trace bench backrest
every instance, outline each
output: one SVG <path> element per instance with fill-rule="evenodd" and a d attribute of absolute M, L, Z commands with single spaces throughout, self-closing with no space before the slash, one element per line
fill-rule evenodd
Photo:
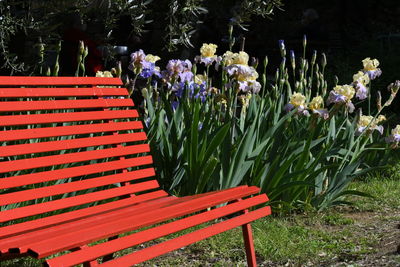
<path fill-rule="evenodd" d="M 133 103 L 126 88 L 120 88 L 122 81 L 116 78 L 70 77 L 0 77 L 0 207 L 0 224 L 32 216 L 53 214 L 66 209 L 78 209 L 131 195 L 137 197 L 156 190 L 159 184 L 150 178 L 155 175 L 152 162 L 142 123 L 138 118 L 138 112 L 132 108 Z"/>

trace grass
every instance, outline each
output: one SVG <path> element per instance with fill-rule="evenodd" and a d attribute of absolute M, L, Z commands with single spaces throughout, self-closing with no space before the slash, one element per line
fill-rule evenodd
<path fill-rule="evenodd" d="M 351 184 L 350 189 L 354 189 L 368 193 L 375 197 L 374 201 L 357 197 L 353 197 L 351 201 L 355 202 L 355 207 L 362 211 L 382 211 L 390 209 L 398 209 L 400 206 L 400 165 L 389 170 L 382 172 L 376 172 L 368 175 L 368 176 L 361 180 L 356 181 Z"/>
<path fill-rule="evenodd" d="M 386 172 L 374 173 L 352 183 L 350 188 L 364 191 L 376 197 L 374 198 L 351 197 L 347 200 L 355 202 L 355 206 L 331 209 L 323 213 L 310 213 L 260 219 L 252 224 L 254 233 L 257 256 L 261 266 L 306 265 L 328 265 L 339 262 L 347 262 L 362 259 L 377 252 L 380 248 L 380 242 L 385 236 L 386 230 L 378 231 L 371 230 L 391 223 L 400 221 L 400 178 L 399 167 Z M 237 228 L 152 260 L 141 266 L 246 266 L 241 230 Z M 22 266 L 38 266 L 41 262 L 33 259 L 19 259 L 0 263 L 1 267 Z M 400 263 L 400 256 L 394 256 L 394 262 Z M 130 252 L 130 248 L 123 252 Z"/>

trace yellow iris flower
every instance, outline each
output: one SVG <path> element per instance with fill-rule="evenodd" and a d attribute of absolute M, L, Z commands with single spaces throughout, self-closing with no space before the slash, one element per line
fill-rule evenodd
<path fill-rule="evenodd" d="M 206 57 L 211 57 L 215 56 L 216 51 L 217 47 L 217 45 L 211 43 L 209 44 L 204 43 L 200 49 L 201 56 Z"/>
<path fill-rule="evenodd" d="M 290 98 L 290 99 L 289 103 L 296 107 L 303 106 L 305 106 L 305 103 L 306 97 L 300 93 L 294 93 Z"/>
<path fill-rule="evenodd" d="M 354 87 L 349 85 L 338 85 L 334 87 L 334 91 L 339 94 L 344 96 L 348 99 L 346 100 L 350 100 L 354 97 L 355 91 Z"/>

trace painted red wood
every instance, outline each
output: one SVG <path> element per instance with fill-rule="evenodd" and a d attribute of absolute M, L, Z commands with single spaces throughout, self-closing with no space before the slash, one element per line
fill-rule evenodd
<path fill-rule="evenodd" d="M 55 225 L 66 224 L 84 218 L 94 217 L 100 214 L 111 212 L 118 209 L 140 203 L 155 199 L 168 197 L 168 195 L 165 191 L 160 190 L 152 192 L 146 194 L 124 199 L 82 209 L 42 218 L 31 221 L 10 225 L 1 228 L 0 238 L 13 238 L 14 240 L 20 238 L 25 238 L 25 235 L 20 234 L 35 233 L 37 230 L 48 229 Z M 5 246 L 4 242 L 0 243 L 0 247 Z"/>
<path fill-rule="evenodd" d="M 133 101 L 130 99 L 81 99 L 77 100 L 57 100 L 35 101 L 13 101 L 1 102 L 0 108 L 0 112 L 30 111 L 39 110 L 47 110 L 70 109 L 84 109 L 93 108 L 116 107 L 124 107 L 133 106 Z"/>
<path fill-rule="evenodd" d="M 37 76 L 33 77 L 29 77 L 7 76 L 0 76 L 0 85 L 3 86 L 11 85 L 20 86 L 37 86 L 41 85 L 52 86 L 75 85 L 112 85 L 119 86 L 123 85 L 122 81 L 118 78 L 98 77 L 47 77 L 48 76 L 40 77 Z"/>
<path fill-rule="evenodd" d="M 0 222 L 4 222 L 44 213 L 61 209 L 72 207 L 97 201 L 104 200 L 132 193 L 134 193 L 157 188 L 159 184 L 153 180 L 154 181 L 142 182 L 144 183 L 129 185 L 125 186 L 86 194 L 73 197 L 65 198 L 42 203 L 18 208 L 9 210 L 2 211 L 0 214 Z"/>
<path fill-rule="evenodd" d="M 209 237 L 239 226 L 245 224 L 249 223 L 255 220 L 266 216 L 270 214 L 270 207 L 265 207 L 233 218 L 204 228 L 161 243 L 141 250 L 105 263 L 100 266 L 130 266 L 153 258 L 166 253 L 180 248 Z"/>
<path fill-rule="evenodd" d="M 4 205 L 26 201 L 28 200 L 39 199 L 44 197 L 53 196 L 65 193 L 71 192 L 113 184 L 147 177 L 151 177 L 155 175 L 154 168 L 148 168 L 125 173 L 122 173 L 95 178 L 60 184 L 50 186 L 42 187 L 26 190 L 5 194 L 0 195 L 0 203 Z"/>
<path fill-rule="evenodd" d="M 257 265 L 256 258 L 255 249 L 254 247 L 252 229 L 250 223 L 248 223 L 243 225 L 242 224 L 242 229 L 245 247 L 246 251 L 246 255 L 248 266 L 255 266 Z M 269 212 L 268 216 L 270 214 Z"/>
<path fill-rule="evenodd" d="M 39 124 L 61 122 L 86 121 L 103 120 L 107 120 L 127 118 L 135 118 L 139 116 L 136 110 L 110 110 L 108 111 L 101 111 L 79 112 L 57 113 L 43 114 L 21 115 L 14 115 L 0 116 L 0 126 L 11 126 L 33 124 Z"/>
<path fill-rule="evenodd" d="M 151 156 L 144 156 L 142 157 L 132 158 L 88 165 L 67 168 L 29 174 L 22 175 L 11 177 L 5 178 L 1 178 L 0 189 L 4 189 L 45 182 L 74 177 L 91 174 L 99 173 L 107 171 L 117 170 L 132 167 L 151 164 L 153 163 Z"/>
<path fill-rule="evenodd" d="M 36 231 L 27 231 L 23 236 L 11 236 L 13 237 L 3 239 L 0 248 L 5 247 L 9 249 L 22 251 L 26 252 L 28 248 L 24 245 L 30 244 L 39 240 L 44 240 L 66 232 L 72 232 L 80 230 L 84 227 L 112 221 L 117 223 L 117 218 L 125 218 L 127 213 L 133 214 L 134 213 L 139 214 L 138 213 L 152 209 L 168 206 L 212 194 L 209 193 L 193 196 L 178 198 L 171 196 L 169 196 L 162 190 L 153 192 L 125 199 L 130 201 L 117 206 L 112 204 L 113 202 L 102 205 L 102 209 L 100 211 L 94 207 L 67 213 L 68 217 L 66 218 L 76 218 L 72 221 L 68 221 L 64 218 L 65 221 L 51 226 L 53 227 L 36 226 Z M 45 220 L 45 224 L 49 224 L 49 221 L 54 223 L 53 217 L 64 216 L 62 215 L 57 215 L 38 220 Z M 95 216 L 88 216 L 87 209 L 96 209 Z M 140 201 L 133 202 L 132 200 L 140 199 Z M 22 224 L 25 225 L 29 224 L 31 222 L 27 222 Z M 124 202 L 124 200 L 119 200 L 118 203 Z M 88 215 L 94 215 L 93 211 Z M 135 203 L 139 203 L 136 205 L 132 205 Z M 85 216 L 82 216 L 83 212 Z"/>
<path fill-rule="evenodd" d="M 165 224 L 146 230 L 126 236 L 104 243 L 89 247 L 79 251 L 51 259 L 47 261 L 48 265 L 53 266 L 59 266 L 62 264 L 65 266 L 71 266 L 79 264 L 83 262 L 96 259 L 106 255 L 156 239 L 204 223 L 214 220 L 245 209 L 250 207 L 264 203 L 268 200 L 266 195 L 259 195 L 254 197 L 238 202 L 205 212 L 188 217 L 172 222 Z"/>
<path fill-rule="evenodd" d="M 0 162 L 0 168 L 1 172 L 9 172 L 21 170 L 30 169 L 63 164 L 76 162 L 80 162 L 111 157 L 149 152 L 150 148 L 148 144 L 138 144 L 140 145 L 135 145 L 123 147 L 102 149 L 100 150 L 95 150 L 73 153 L 56 155 L 33 158 L 16 160 L 12 161 Z"/>
<path fill-rule="evenodd" d="M 20 253 L 25 253 L 29 248 L 28 244 L 36 243 L 40 240 L 46 240 L 65 233 L 78 231 L 84 228 L 89 228 L 98 225 L 112 222 L 116 223 L 121 219 L 134 213 L 140 213 L 150 209 L 154 209 L 172 204 L 180 200 L 173 197 L 164 197 L 142 202 L 135 205 L 128 205 L 114 210 L 96 214 L 96 216 L 92 216 L 52 226 L 52 227 L 44 229 L 40 229 L 23 235 L 3 240 L 1 246 L 8 247 L 10 252 L 17 251 Z"/>
<path fill-rule="evenodd" d="M 38 97 L 68 97 L 91 96 L 128 96 L 129 94 L 126 88 L 100 88 L 94 87 L 96 88 L 1 88 L 0 93 L 0 98 L 14 98 L 27 97 L 31 98 Z"/>
<path fill-rule="evenodd" d="M 61 136 L 75 135 L 92 133 L 109 132 L 113 132 L 123 130 L 132 130 L 143 129 L 143 124 L 139 121 L 129 121 L 125 122 L 114 122 L 113 124 L 105 123 L 98 123 L 79 125 L 66 126 L 50 127 L 38 128 L 26 129 L 3 131 L 0 132 L 0 141 L 11 141 L 29 139 L 41 138 Z"/>
<path fill-rule="evenodd" d="M 12 189 L 0 195 L 0 205 L 23 203 L 22 207 L 1 211 L 0 222 L 11 221 L 11 225 L 0 228 L 0 260 L 29 252 L 35 257 L 44 257 L 67 250 L 76 251 L 47 261 L 53 266 L 66 266 L 82 263 L 86 266 L 96 266 L 98 257 L 110 258 L 114 252 L 133 246 L 219 218 L 225 221 L 120 258 L 104 265 L 127 266 L 162 254 L 240 225 L 243 229 L 248 262 L 252 267 L 255 263 L 254 249 L 249 222 L 270 214 L 270 208 L 266 207 L 226 220 L 226 215 L 247 210 L 268 200 L 265 194 L 251 197 L 259 192 L 258 188 L 245 186 L 197 195 L 177 198 L 159 189 L 157 181 L 150 179 L 155 175 L 151 156 L 142 156 L 150 151 L 149 144 L 136 144 L 147 140 L 136 110 L 128 110 L 134 105 L 126 88 L 118 88 L 123 84 L 118 78 L 71 77 L 0 77 L 0 127 L 4 127 L 0 134 L 0 141 L 5 143 L 0 148 L 0 157 L 9 160 L 0 162 L 0 171 L 4 177 L 0 178 L 0 189 Z M 150 226 L 171 219 L 177 220 L 120 238 L 115 238 L 120 234 Z M 88 189 L 94 190 L 83 194 L 55 200 L 47 197 L 58 196 Z M 75 206 L 79 209 L 55 215 L 51 212 L 65 209 Z M 46 186 L 39 183 L 72 178 L 68 183 L 60 181 Z M 92 247 L 89 243 L 106 238 L 107 242 Z M 61 169 L 43 171 L 42 167 L 57 166 Z M 48 201 L 43 203 L 31 204 L 35 199 Z M 30 219 L 30 221 L 14 223 L 18 219 Z M 71 163 L 88 165 L 70 167 Z M 37 140 L 50 137 L 57 138 L 52 140 Z M 232 203 L 231 202 L 244 197 L 247 199 Z M 11 175 L 17 171 L 23 171 L 18 175 Z M 215 207 L 224 203 L 230 203 L 225 206 Z M 40 219 L 35 215 L 47 216 Z M 117 184 L 122 186 L 112 187 Z"/>
<path fill-rule="evenodd" d="M 87 229 L 81 229 L 80 231 L 70 232 L 36 243 L 29 245 L 30 249 L 37 254 L 39 258 L 46 257 L 54 253 L 76 247 L 105 238 L 150 225 L 170 219 L 179 217 L 230 201 L 235 199 L 254 194 L 259 192 L 259 188 L 251 187 L 246 188 L 240 187 L 218 192 L 214 194 L 194 199 L 175 205 L 155 210 L 151 210 L 141 214 L 134 214 L 118 221 L 118 225 L 114 222 L 103 224 Z"/>
<path fill-rule="evenodd" d="M 15 155 L 19 155 L 52 151 L 72 149 L 113 144 L 140 141 L 146 140 L 147 138 L 145 132 L 138 132 L 134 133 L 122 134 L 114 135 L 102 136 L 82 138 L 53 141 L 37 143 L 32 143 L 15 145 L 5 146 L 0 146 L 0 157 L 5 157 Z"/>

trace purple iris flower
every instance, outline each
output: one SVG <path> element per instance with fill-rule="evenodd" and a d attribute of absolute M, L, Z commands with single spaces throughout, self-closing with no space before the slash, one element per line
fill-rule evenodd
<path fill-rule="evenodd" d="M 172 59 L 174 60 L 169 60 L 169 61 L 166 67 L 167 70 L 171 76 L 181 72 L 184 70 L 183 62 L 180 59 L 176 60 Z"/>
<path fill-rule="evenodd" d="M 285 105 L 284 110 L 287 112 L 289 112 L 294 109 L 294 105 L 293 105 L 289 103 Z"/>
<path fill-rule="evenodd" d="M 356 131 L 356 135 L 361 135 L 364 131 L 368 129 L 368 127 L 363 126 L 359 126 L 361 127 L 358 127 Z M 382 136 L 384 129 L 385 128 L 381 125 L 377 126 L 376 126 L 372 128 L 369 129 L 373 130 L 377 130 Z"/>
<path fill-rule="evenodd" d="M 217 57 L 216 56 L 212 57 L 208 57 L 196 56 L 194 60 L 196 61 L 194 62 L 202 63 L 206 65 L 207 66 L 211 65 L 214 61 L 217 61 Z"/>
<path fill-rule="evenodd" d="M 167 70 L 162 72 L 162 76 L 167 80 L 171 80 L 173 78 L 179 77 L 181 82 L 188 82 L 192 81 L 193 77 L 193 73 L 191 71 L 192 67 L 192 63 L 188 60 L 183 61 L 178 59 L 179 60 L 170 60 L 167 65 L 166 68 Z"/>
<path fill-rule="evenodd" d="M 329 117 L 329 113 L 327 109 L 316 109 L 312 110 L 312 112 L 325 120 L 327 120 Z"/>
<path fill-rule="evenodd" d="M 151 120 L 151 118 L 149 117 L 147 118 L 146 118 L 144 122 L 147 128 L 149 128 Z"/>
<path fill-rule="evenodd" d="M 391 135 L 385 138 L 385 141 L 388 143 L 396 143 L 400 142 L 400 134 L 395 134 Z"/>
<path fill-rule="evenodd" d="M 199 84 L 192 82 L 185 82 L 187 83 L 182 82 L 178 82 L 173 85 L 172 89 L 175 93 L 175 94 L 178 98 L 182 98 L 184 95 L 185 91 L 187 91 L 187 94 L 189 98 L 196 98 L 194 99 L 200 98 L 203 103 L 207 100 L 206 99 L 207 93 L 205 87 L 205 83 L 199 85 Z"/>
<path fill-rule="evenodd" d="M 173 101 L 171 104 L 171 106 L 174 111 L 178 108 L 179 104 L 179 101 Z"/>
<path fill-rule="evenodd" d="M 372 80 L 373 80 L 378 77 L 382 74 L 382 71 L 378 68 L 374 70 L 365 71 L 365 73 L 367 73 L 371 81 Z"/>
<path fill-rule="evenodd" d="M 295 108 L 297 108 L 297 112 L 296 113 L 297 115 L 308 116 L 310 115 L 309 111 L 303 106 L 302 105 L 298 106 L 297 107 L 290 103 L 289 103 L 285 105 L 284 109 L 286 112 L 290 112 L 291 111 Z"/>
<path fill-rule="evenodd" d="M 144 60 L 143 65 L 142 63 L 143 68 L 140 74 L 138 75 L 142 78 L 144 78 L 146 79 L 154 75 L 158 77 L 162 77 L 161 76 L 160 72 L 156 69 L 155 65 L 156 64 L 151 62 L 145 61 Z"/>
<path fill-rule="evenodd" d="M 178 74 L 178 75 L 180 78 L 181 82 L 189 82 L 193 80 L 193 76 L 194 76 L 192 72 L 190 71 L 184 71 Z"/>
<path fill-rule="evenodd" d="M 347 102 L 346 105 L 349 113 L 353 113 L 355 109 L 355 107 L 353 103 L 351 102 Z"/>
<path fill-rule="evenodd" d="M 130 63 L 128 67 L 129 70 L 134 71 L 137 69 L 143 68 L 142 67 L 143 63 L 145 62 L 145 58 L 146 56 L 143 51 L 141 49 L 135 52 L 134 52 L 130 55 L 131 59 Z"/>
<path fill-rule="evenodd" d="M 360 100 L 366 99 L 367 98 L 367 94 L 368 92 L 366 86 L 359 82 L 356 82 L 355 87 L 357 91 L 356 92 L 356 97 Z"/>
<path fill-rule="evenodd" d="M 339 94 L 334 91 L 330 91 L 329 97 L 328 97 L 327 101 L 328 105 L 332 103 L 336 104 L 337 103 L 343 103 L 347 101 L 346 97 L 340 94 Z"/>

